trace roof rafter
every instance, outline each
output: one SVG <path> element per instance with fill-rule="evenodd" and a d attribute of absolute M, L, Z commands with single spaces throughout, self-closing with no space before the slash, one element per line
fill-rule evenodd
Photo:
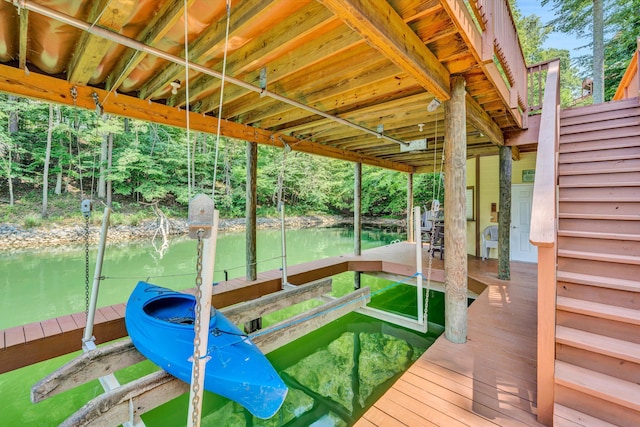
<path fill-rule="evenodd" d="M 427 90 L 443 101 L 450 99 L 450 77 L 449 73 L 436 57 L 390 5 L 384 0 L 318 0 L 333 12 L 355 31 L 362 35 L 368 43 L 377 49 L 398 66 L 413 77 Z"/>
<path fill-rule="evenodd" d="M 85 31 L 77 45 L 68 69 L 68 81 L 73 84 L 86 85 L 109 49 L 115 42 L 86 32 Z M 107 28 L 117 32 L 126 24 L 135 8 L 135 3 L 128 0 L 102 0 L 94 4 L 89 16 L 89 21 L 104 28 Z"/>
<path fill-rule="evenodd" d="M 25 69 L 26 65 L 27 57 L 28 28 L 29 10 L 20 10 L 20 21 L 19 56 L 19 69 Z"/>
<path fill-rule="evenodd" d="M 139 39 L 144 44 L 153 46 L 165 36 L 183 14 L 183 8 L 184 6 L 182 2 L 168 2 L 163 3 L 161 8 L 150 23 L 144 30 Z M 145 57 L 148 53 L 134 50 L 128 50 L 120 59 L 108 78 L 106 86 L 109 89 L 117 90 L 124 80 Z M 187 0 L 187 7 L 191 6 L 195 0 Z"/>

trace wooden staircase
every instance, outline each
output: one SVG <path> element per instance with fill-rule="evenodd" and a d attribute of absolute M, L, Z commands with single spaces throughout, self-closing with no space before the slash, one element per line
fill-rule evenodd
<path fill-rule="evenodd" d="M 558 171 L 559 187 L 555 389 L 554 426 L 640 426 L 640 105 L 637 98 L 628 100 L 566 110 L 561 113 Z"/>

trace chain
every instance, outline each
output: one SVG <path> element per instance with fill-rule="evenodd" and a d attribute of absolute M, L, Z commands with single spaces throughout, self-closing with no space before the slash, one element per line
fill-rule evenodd
<path fill-rule="evenodd" d="M 199 406 L 199 380 L 200 372 L 199 367 L 201 355 L 200 352 L 200 346 L 201 342 L 200 337 L 201 325 L 200 321 L 202 290 L 202 278 L 203 238 L 204 230 L 200 229 L 197 233 L 198 241 L 197 245 L 196 278 L 196 305 L 194 327 L 195 332 L 193 361 L 194 365 L 194 369 L 192 383 L 192 392 L 193 396 L 192 405 L 192 425 L 198 425 L 200 404 Z"/>
<path fill-rule="evenodd" d="M 84 232 L 85 248 L 85 312 L 88 319 L 89 307 L 89 246 L 89 229 L 90 215 L 85 212 L 85 228 Z"/>

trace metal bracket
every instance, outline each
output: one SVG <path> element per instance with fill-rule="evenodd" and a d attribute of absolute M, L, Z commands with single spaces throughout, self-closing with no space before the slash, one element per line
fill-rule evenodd
<path fill-rule="evenodd" d="M 203 231 L 202 238 L 208 238 L 211 236 L 214 219 L 214 203 L 212 199 L 202 193 L 192 198 L 189 204 L 188 213 L 189 237 L 197 240 L 199 231 Z"/>

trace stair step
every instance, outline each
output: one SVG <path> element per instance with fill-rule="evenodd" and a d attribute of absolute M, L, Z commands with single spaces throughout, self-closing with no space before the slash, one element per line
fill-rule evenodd
<path fill-rule="evenodd" d="M 568 230 L 558 230 L 558 236 L 569 237 L 574 237 L 595 239 L 618 240 L 640 241 L 640 234 L 609 233 L 603 232 L 586 231 Z M 596 220 L 600 219 L 602 217 L 598 216 L 592 218 Z"/>
<path fill-rule="evenodd" d="M 580 141 L 572 142 L 560 141 L 559 150 L 559 154 L 564 154 L 582 152 L 600 152 L 602 153 L 612 149 L 621 149 L 637 147 L 640 143 L 638 140 L 637 136 L 626 136 L 628 137 L 616 138 L 610 138 L 603 141 L 599 139 Z"/>
<path fill-rule="evenodd" d="M 558 249 L 558 257 L 576 258 L 590 260 L 625 264 L 640 265 L 640 257 L 631 255 L 599 253 L 581 251 L 562 249 Z"/>
<path fill-rule="evenodd" d="M 611 110 L 600 111 L 583 114 L 571 117 L 561 117 L 560 124 L 561 127 L 570 127 L 583 124 L 600 122 L 615 119 L 634 117 L 640 116 L 640 109 L 638 105 L 624 107 Z"/>
<path fill-rule="evenodd" d="M 608 220 L 631 221 L 640 220 L 640 215 L 599 215 L 595 218 L 594 214 L 588 213 L 583 214 L 575 213 L 560 213 L 558 218 L 569 219 L 567 218 L 584 219 L 593 219 Z"/>
<path fill-rule="evenodd" d="M 598 176 L 590 180 L 586 180 L 584 176 L 579 180 L 559 179 L 559 188 L 598 188 L 615 186 L 616 187 L 636 187 L 640 186 L 640 181 L 636 179 L 625 179 L 622 177 L 615 177 L 616 179 Z"/>
<path fill-rule="evenodd" d="M 569 201 L 601 202 L 613 203 L 620 202 L 636 203 L 640 202 L 640 186 L 636 187 L 619 187 L 592 188 L 565 188 L 560 190 L 559 195 L 559 201 Z M 639 213 L 640 211 L 635 211 Z"/>
<path fill-rule="evenodd" d="M 558 173 L 560 176 L 581 175 L 590 175 L 611 173 L 634 172 L 640 170 L 640 158 L 632 158 L 632 159 L 600 161 L 590 162 L 576 162 L 559 164 Z"/>
<path fill-rule="evenodd" d="M 558 296 L 556 300 L 557 309 L 568 312 L 615 321 L 636 325 L 640 325 L 640 310 L 637 310 L 589 301 L 566 297 Z"/>
<path fill-rule="evenodd" d="M 571 126 L 565 126 L 561 120 L 560 137 L 570 135 L 602 130 L 609 130 L 614 138 L 617 135 L 625 135 L 625 129 L 640 125 L 640 117 L 634 115 L 631 117 L 625 117 L 608 120 L 589 121 Z"/>
<path fill-rule="evenodd" d="M 640 159 L 640 142 L 638 142 L 638 146 L 622 148 L 610 148 L 606 150 L 588 151 L 579 151 L 559 154 L 559 164 L 563 165 L 568 164 L 584 163 L 610 161 L 623 160 Z"/>
<path fill-rule="evenodd" d="M 591 142 L 595 141 L 603 147 L 604 150 L 610 140 L 621 138 L 630 138 L 640 136 L 640 125 L 638 126 L 632 126 L 621 129 L 619 133 L 606 129 L 596 130 L 588 132 L 578 133 L 566 135 L 561 135 L 559 142 L 561 148 L 563 144 L 567 144 L 583 142 Z"/>
<path fill-rule="evenodd" d="M 583 413 L 574 409 L 555 403 L 554 406 L 554 427 L 618 427 L 618 425 L 610 423 Z"/>
<path fill-rule="evenodd" d="M 618 101 L 614 101 L 586 106 L 577 107 L 562 109 L 560 115 L 561 120 L 570 118 L 571 117 L 583 117 L 590 114 L 596 114 L 609 111 L 613 111 L 628 108 L 638 108 L 638 100 L 634 98 L 635 99 L 629 99 Z"/>
<path fill-rule="evenodd" d="M 580 367 L 571 364 L 556 360 L 555 365 L 555 380 L 556 384 L 560 385 L 636 411 L 640 411 L 640 385 L 627 381 Z"/>
<path fill-rule="evenodd" d="M 635 363 L 640 363 L 640 344 L 622 340 L 559 325 L 556 328 L 556 342 L 560 344 L 568 345 L 576 348 Z"/>
<path fill-rule="evenodd" d="M 562 271 L 557 271 L 557 280 L 560 281 L 575 283 L 590 286 L 602 287 L 612 289 L 623 291 L 640 292 L 640 282 L 633 280 L 628 280 L 616 278 L 598 276 L 586 274 Z"/>

